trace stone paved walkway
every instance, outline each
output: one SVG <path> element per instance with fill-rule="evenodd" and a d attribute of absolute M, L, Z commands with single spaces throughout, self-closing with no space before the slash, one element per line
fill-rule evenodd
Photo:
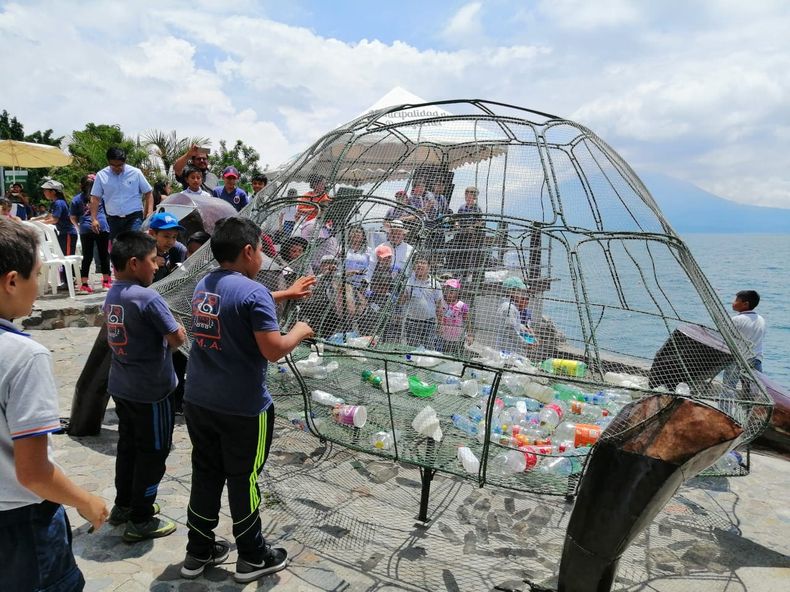
<path fill-rule="evenodd" d="M 430 509 L 431 522 L 426 525 L 416 521 L 420 490 L 418 470 L 327 445 L 281 421 L 277 422 L 272 451 L 260 483 L 264 493 L 263 526 L 268 539 L 287 548 L 293 560 L 289 569 L 243 587 L 232 581 L 234 550 L 227 564 L 207 571 L 205 577 L 189 582 L 177 576 L 185 549 L 185 511 L 190 482 L 190 444 L 182 419 L 175 425 L 175 444 L 158 497 L 165 515 L 179 522 L 178 532 L 166 538 L 130 545 L 121 542 L 122 527 L 107 527 L 88 535 L 86 523 L 71 509 L 75 553 L 88 581 L 86 591 L 228 591 L 232 590 L 335 591 L 449 591 L 528 590 L 523 578 L 550 585 L 555 579 L 571 505 L 557 498 L 546 498 L 487 487 L 480 490 L 471 483 L 438 475 L 433 486 Z M 790 590 L 790 510 L 788 506 L 790 463 L 769 457 L 753 455 L 753 472 L 748 478 L 696 481 L 684 487 L 622 559 L 615 590 L 728 592 Z M 111 402 L 100 437 L 55 437 L 56 459 L 74 480 L 110 500 L 114 499 L 113 476 L 117 421 Z M 74 385 L 98 330 L 94 328 L 69 328 L 52 331 L 32 331 L 33 337 L 53 350 L 63 416 L 68 416 Z M 230 538 L 230 516 L 224 512 L 218 533 Z"/>

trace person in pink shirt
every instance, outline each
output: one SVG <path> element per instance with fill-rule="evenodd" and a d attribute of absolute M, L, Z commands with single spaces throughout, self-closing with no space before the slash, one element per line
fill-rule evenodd
<path fill-rule="evenodd" d="M 468 305 L 459 299 L 461 285 L 459 279 L 447 279 L 443 285 L 443 299 L 439 320 L 437 344 L 437 349 L 442 352 L 459 356 L 463 355 L 463 345 L 465 339 L 467 344 L 472 344 L 473 336 L 470 320 L 470 310 Z"/>

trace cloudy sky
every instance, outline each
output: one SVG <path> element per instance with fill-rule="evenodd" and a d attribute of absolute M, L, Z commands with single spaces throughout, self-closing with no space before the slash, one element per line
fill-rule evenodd
<path fill-rule="evenodd" d="M 695 183 L 705 189 L 738 202 L 790 208 L 790 176 L 787 153 L 790 135 L 790 4 L 781 0 L 716 0 L 644 2 L 635 0 L 520 0 L 367 2 L 362 0 L 304 1 L 211 0 L 136 2 L 26 0 L 0 3 L 0 70 L 0 106 L 22 120 L 28 130 L 52 128 L 62 136 L 91 122 L 120 124 L 129 135 L 151 129 L 178 130 L 179 134 L 243 140 L 259 149 L 263 162 L 275 166 L 337 126 L 357 116 L 396 85 L 427 99 L 483 98 L 510 103 L 570 118 L 591 128 L 626 158 L 637 172 L 659 172 Z"/>

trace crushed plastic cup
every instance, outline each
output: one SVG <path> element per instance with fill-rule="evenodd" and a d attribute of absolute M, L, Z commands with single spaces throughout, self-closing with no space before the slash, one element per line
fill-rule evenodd
<path fill-rule="evenodd" d="M 366 407 L 362 406 L 340 404 L 335 406 L 332 412 L 335 421 L 343 425 L 347 425 L 359 428 L 363 427 L 365 425 L 367 418 L 367 412 Z"/>
<path fill-rule="evenodd" d="M 432 385 L 422 382 L 417 376 L 411 376 L 408 378 L 409 392 L 416 397 L 425 398 L 432 396 L 437 390 L 437 385 Z"/>
<path fill-rule="evenodd" d="M 466 472 L 470 474 L 478 474 L 480 467 L 480 461 L 471 450 L 469 447 L 458 447 L 457 457 Z"/>
<path fill-rule="evenodd" d="M 417 414 L 412 422 L 413 429 L 422 435 L 430 437 L 436 441 L 440 441 L 443 436 L 439 421 L 435 411 L 431 406 L 426 406 Z"/>

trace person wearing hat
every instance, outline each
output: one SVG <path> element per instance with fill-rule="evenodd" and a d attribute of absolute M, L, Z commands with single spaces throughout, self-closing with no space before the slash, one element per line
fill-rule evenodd
<path fill-rule="evenodd" d="M 526 346 L 535 342 L 535 336 L 530 326 L 531 312 L 528 308 L 529 298 L 526 284 L 520 277 L 509 277 L 504 280 L 502 285 L 505 290 L 505 298 L 497 310 L 497 345 L 500 350 L 518 353 L 525 353 Z"/>
<path fill-rule="evenodd" d="M 391 270 L 394 275 L 400 272 L 409 273 L 409 267 L 410 259 L 414 250 L 412 246 L 405 242 L 406 231 L 403 221 L 395 219 L 391 221 L 387 240 L 383 244 L 389 247 L 392 251 Z"/>
<path fill-rule="evenodd" d="M 186 246 L 178 241 L 179 233 L 185 230 L 179 223 L 178 219 L 172 214 L 167 212 L 160 212 L 153 215 L 150 219 L 148 233 L 155 238 L 157 254 L 156 261 L 158 268 L 154 275 L 153 281 L 156 282 L 166 277 L 187 258 L 188 254 Z"/>
<path fill-rule="evenodd" d="M 229 203 L 238 211 L 245 207 L 249 202 L 248 194 L 237 186 L 240 175 L 236 167 L 232 166 L 228 166 L 222 172 L 222 178 L 224 182 L 224 187 L 216 187 L 213 191 L 214 196 L 220 198 Z"/>
<path fill-rule="evenodd" d="M 143 219 L 153 212 L 153 199 L 152 188 L 139 168 L 126 164 L 126 151 L 118 147 L 110 147 L 106 153 L 108 166 L 96 173 L 91 192 L 91 225 L 95 232 L 101 231 L 98 216 L 99 205 L 103 200 L 110 232 L 111 240 L 121 232 L 129 230 L 137 230 L 141 228 Z"/>
<path fill-rule="evenodd" d="M 80 192 L 73 197 L 70 206 L 70 214 L 72 222 L 78 227 L 82 246 L 83 256 L 81 267 L 81 285 L 78 292 L 88 294 L 93 293 L 93 289 L 89 283 L 89 274 L 90 266 L 94 259 L 94 246 L 98 256 L 97 272 L 99 269 L 103 275 L 102 286 L 107 291 L 111 286 L 111 281 L 109 255 L 109 227 L 105 214 L 103 202 L 99 204 L 97 216 L 99 223 L 99 232 L 94 231 L 91 222 L 90 196 L 95 174 L 84 175 L 80 180 Z"/>
<path fill-rule="evenodd" d="M 474 341 L 470 319 L 470 309 L 468 305 L 459 299 L 461 284 L 458 279 L 452 278 L 445 281 L 442 286 L 443 298 L 440 311 L 437 344 L 437 350 L 460 357 L 463 353 L 464 340 L 469 345 Z"/>
<path fill-rule="evenodd" d="M 37 218 L 46 224 L 50 224 L 55 226 L 58 232 L 57 237 L 59 245 L 64 255 L 74 255 L 76 251 L 78 233 L 77 228 L 70 216 L 69 207 L 65 199 L 63 183 L 53 180 L 47 180 L 40 187 L 46 199 L 51 202 L 50 212 L 42 218 Z M 66 281 L 72 281 L 67 278 Z"/>

